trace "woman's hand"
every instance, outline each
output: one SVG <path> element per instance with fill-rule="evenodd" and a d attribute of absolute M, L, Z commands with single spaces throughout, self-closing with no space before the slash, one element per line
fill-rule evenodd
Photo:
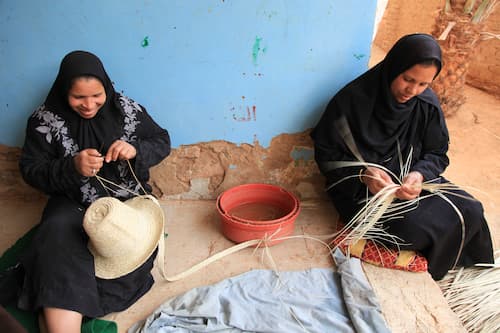
<path fill-rule="evenodd" d="M 375 167 L 367 167 L 360 176 L 363 183 L 365 183 L 371 193 L 376 194 L 386 186 L 395 184 L 389 174 L 383 170 Z M 411 172 L 403 179 L 403 183 L 395 193 L 395 195 L 398 199 L 405 200 L 411 200 L 418 197 L 422 189 L 422 183 L 424 179 L 423 175 L 418 171 Z"/>
<path fill-rule="evenodd" d="M 395 193 L 396 197 L 402 200 L 411 200 L 416 198 L 419 196 L 422 189 L 422 183 L 424 179 L 423 175 L 417 171 L 412 171 L 403 179 L 403 183 L 398 191 Z"/>
<path fill-rule="evenodd" d="M 387 186 L 394 184 L 389 174 L 383 170 L 375 167 L 367 167 L 361 175 L 360 173 L 360 177 L 362 181 L 369 189 L 370 193 L 375 194 Z"/>
<path fill-rule="evenodd" d="M 103 167 L 104 158 L 97 150 L 92 148 L 88 148 L 81 151 L 74 157 L 73 161 L 77 172 L 83 176 L 87 177 L 91 177 L 96 175 L 98 171 Z"/>
<path fill-rule="evenodd" d="M 112 161 L 121 160 L 127 160 L 135 158 L 137 152 L 134 146 L 124 141 L 120 140 L 116 140 L 109 148 L 106 154 L 105 158 L 106 164 Z"/>

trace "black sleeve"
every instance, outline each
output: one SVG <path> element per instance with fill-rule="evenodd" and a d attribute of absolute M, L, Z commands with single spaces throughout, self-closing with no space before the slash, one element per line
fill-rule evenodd
<path fill-rule="evenodd" d="M 149 168 L 159 163 L 170 154 L 171 148 L 169 133 L 155 122 L 143 107 L 141 106 L 143 112 L 139 112 L 137 116 L 140 123 L 136 133 L 136 141 L 132 142 L 137 151 L 137 154 L 135 160 L 135 170 L 142 180 L 147 180 L 149 177 Z"/>
<path fill-rule="evenodd" d="M 337 168 L 334 162 L 341 161 L 357 161 L 357 160 L 346 145 L 337 128 L 336 123 L 342 113 L 334 98 L 329 104 L 317 125 L 312 131 L 311 136 L 314 142 L 314 157 L 320 171 L 327 178 L 327 188 L 335 184 L 333 191 L 340 192 L 357 197 L 364 195 L 366 187 L 357 176 L 362 168 L 362 166 Z"/>
<path fill-rule="evenodd" d="M 54 194 L 68 194 L 76 188 L 80 187 L 83 177 L 77 172 L 73 162 L 73 156 L 70 155 L 64 156 L 62 152 L 58 151 L 55 141 L 54 134 L 41 124 L 39 118 L 31 116 L 28 121 L 25 140 L 23 147 L 19 164 L 21 173 L 25 182 L 49 195 Z"/>
<path fill-rule="evenodd" d="M 439 108 L 435 108 L 430 115 L 425 131 L 422 144 L 422 150 L 420 154 L 420 159 L 412 166 L 411 170 L 420 172 L 424 176 L 424 180 L 431 180 L 440 176 L 449 164 L 447 153 L 449 145 L 449 137 L 448 132 L 443 114 Z"/>

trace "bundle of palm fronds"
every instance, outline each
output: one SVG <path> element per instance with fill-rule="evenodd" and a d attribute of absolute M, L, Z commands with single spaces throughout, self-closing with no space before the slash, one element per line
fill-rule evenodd
<path fill-rule="evenodd" d="M 437 179 L 429 180 L 421 184 L 422 194 L 415 199 L 397 202 L 395 194 L 410 171 L 413 150 L 411 146 L 405 159 L 398 141 L 397 146 L 397 155 L 399 163 L 400 174 L 397 175 L 389 169 L 381 165 L 365 161 L 358 149 L 348 123 L 345 117 L 340 117 L 335 124 L 336 128 L 350 151 L 357 161 L 333 161 L 323 162 L 323 166 L 329 169 L 360 167 L 364 168 L 375 167 L 383 170 L 392 176 L 396 183 L 387 186 L 371 197 L 367 191 L 367 196 L 363 207 L 337 234 L 332 243 L 336 243 L 334 249 L 344 244 L 349 246 L 355 244 L 362 239 L 369 239 L 385 248 L 385 243 L 392 243 L 399 249 L 401 239 L 386 232 L 383 225 L 387 220 L 402 218 L 406 212 L 417 208 L 420 201 L 436 196 L 448 203 L 455 211 L 460 221 L 462 230 L 460 246 L 455 257 L 454 269 L 461 255 L 465 239 L 465 224 L 463 216 L 459 209 L 448 197 L 456 196 L 470 200 L 477 200 L 472 197 L 462 195 L 458 192 L 462 187 L 452 183 L 440 183 Z M 343 181 L 361 175 L 356 173 L 345 177 L 325 188 L 329 190 Z"/>
<path fill-rule="evenodd" d="M 363 167 L 374 166 L 384 170 L 393 176 L 393 177 L 399 184 L 392 184 L 384 188 L 376 194 L 367 198 L 364 207 L 339 231 L 337 239 L 337 243 L 353 244 L 357 243 L 361 238 L 370 239 L 379 244 L 383 245 L 384 241 L 395 244 L 398 248 L 401 240 L 385 231 L 383 225 L 386 220 L 401 218 L 407 212 L 418 207 L 418 202 L 430 197 L 437 196 L 446 201 L 455 211 L 460 220 L 462 227 L 462 240 L 456 258 L 456 262 L 460 256 L 463 247 L 465 232 L 465 226 L 463 216 L 459 210 L 445 194 L 461 197 L 472 200 L 476 200 L 470 197 L 465 197 L 455 191 L 463 189 L 459 186 L 451 183 L 437 183 L 433 180 L 427 181 L 422 184 L 422 190 L 429 192 L 412 200 L 402 201 L 395 201 L 395 193 L 403 182 L 402 179 L 409 173 L 410 155 L 404 164 L 400 155 L 401 167 L 401 175 L 397 176 L 388 169 L 380 165 L 365 162 L 349 161 L 337 161 L 332 163 L 332 167 L 337 168 L 361 166 Z M 328 189 L 349 178 L 359 176 L 356 174 L 344 178 L 331 185 Z"/>
<path fill-rule="evenodd" d="M 489 265 L 475 265 L 480 267 L 463 268 L 451 271 L 438 283 L 443 292 L 444 296 L 451 308 L 458 316 L 467 330 L 472 333 L 479 332 L 489 333 L 490 332 L 500 332 L 500 317 L 499 313 L 500 305 L 500 251 L 496 250 L 495 255 L 496 259 L 495 264 Z"/>

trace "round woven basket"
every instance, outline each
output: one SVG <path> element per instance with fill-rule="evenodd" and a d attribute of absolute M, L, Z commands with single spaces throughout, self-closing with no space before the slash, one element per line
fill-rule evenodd
<path fill-rule="evenodd" d="M 221 229 L 225 237 L 237 243 L 255 239 L 262 239 L 266 240 L 266 245 L 271 246 L 281 242 L 280 237 L 291 235 L 294 230 L 294 224 L 296 219 L 300 212 L 300 207 L 299 200 L 290 192 L 276 185 L 264 184 L 244 184 L 229 189 L 220 194 L 217 199 L 217 207 L 221 220 Z"/>

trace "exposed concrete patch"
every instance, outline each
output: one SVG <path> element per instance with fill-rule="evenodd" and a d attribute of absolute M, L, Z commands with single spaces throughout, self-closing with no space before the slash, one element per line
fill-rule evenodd
<path fill-rule="evenodd" d="M 269 183 L 281 186 L 295 193 L 302 199 L 318 198 L 323 196 L 323 179 L 314 161 L 314 154 L 312 141 L 309 136 L 309 130 L 300 133 L 292 134 L 282 134 L 273 138 L 269 148 L 262 147 L 258 143 L 237 145 L 226 141 L 215 141 L 182 146 L 172 151 L 171 155 L 151 170 L 151 181 L 155 194 L 164 199 L 214 199 L 223 191 L 234 186 L 247 183 Z"/>
<path fill-rule="evenodd" d="M 383 314 L 389 326 L 393 332 L 409 333 L 418 332 L 442 332 L 467 333 L 458 317 L 449 307 L 443 297 L 440 288 L 427 272 L 418 273 L 386 269 L 365 263 L 363 267 L 369 281 L 375 291 L 383 310 Z"/>

